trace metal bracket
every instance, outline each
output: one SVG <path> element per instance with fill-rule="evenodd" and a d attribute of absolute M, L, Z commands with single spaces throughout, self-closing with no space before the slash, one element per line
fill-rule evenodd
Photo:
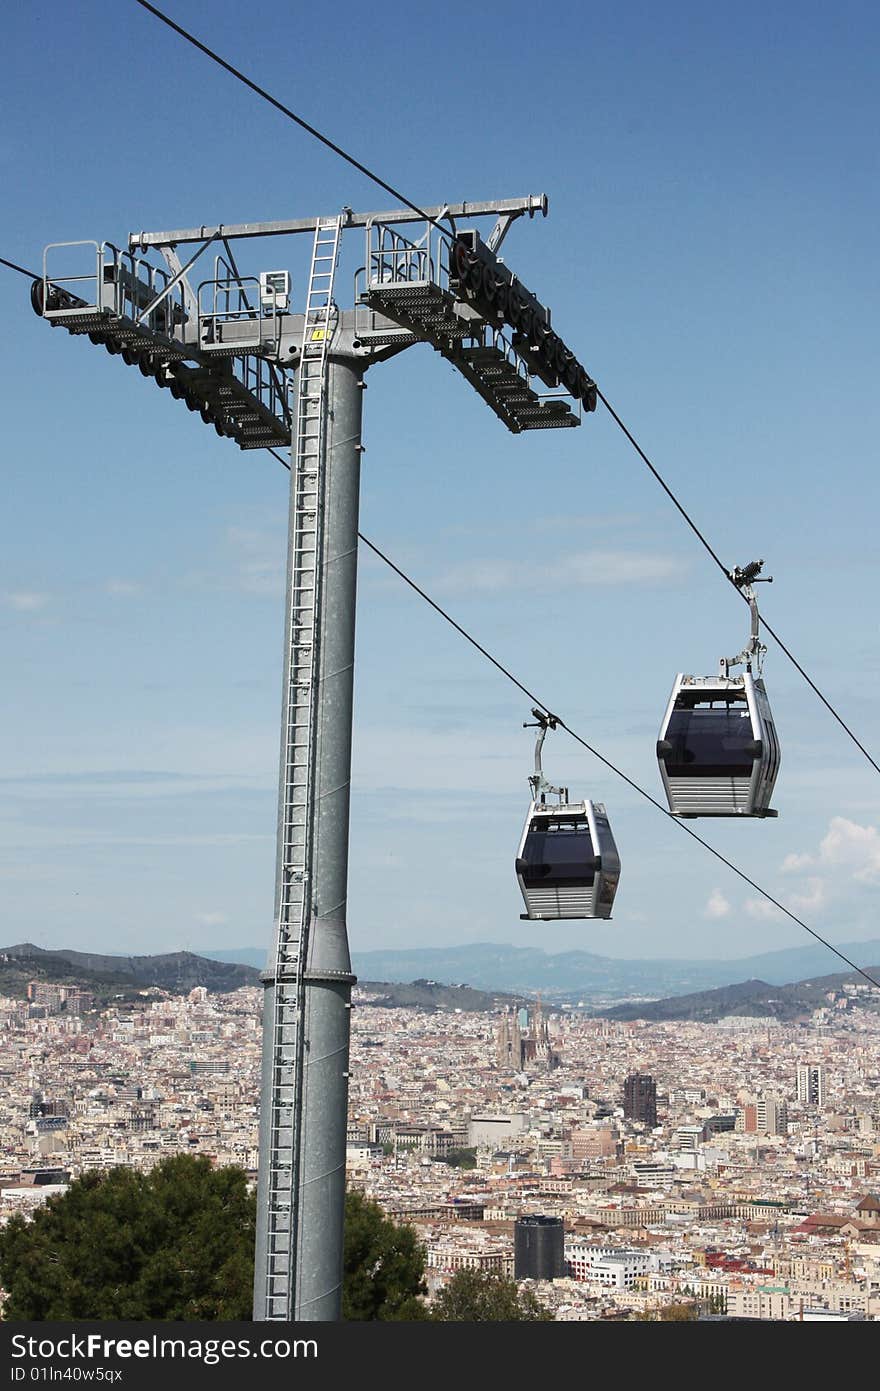
<path fill-rule="evenodd" d="M 749 639 L 741 652 L 734 657 L 720 659 L 720 675 L 727 679 L 730 667 L 743 665 L 749 673 L 754 665 L 759 676 L 762 670 L 763 660 L 767 650 L 765 645 L 761 643 L 759 636 L 759 615 L 757 603 L 752 586 L 759 582 L 773 583 L 773 576 L 759 577 L 764 560 L 758 560 L 741 567 L 737 566 L 727 575 L 731 581 L 743 595 L 749 604 L 751 618 Z"/>
<path fill-rule="evenodd" d="M 548 728 L 555 730 L 559 721 L 557 717 L 534 707 L 532 713 L 535 717 L 534 721 L 523 723 L 523 727 L 537 727 L 540 731 L 536 741 L 535 754 L 535 772 L 528 779 L 532 791 L 533 801 L 537 801 L 540 794 L 550 793 L 559 796 L 560 803 L 568 801 L 568 789 L 551 784 L 545 777 L 542 767 L 542 749 Z"/>
<path fill-rule="evenodd" d="M 135 321 L 137 325 L 141 324 L 164 298 L 184 279 L 186 273 L 209 245 L 220 235 L 216 232 L 213 236 L 209 237 L 187 262 L 177 270 L 163 290 L 144 308 Z"/>
<path fill-rule="evenodd" d="M 484 243 L 491 252 L 496 253 L 516 217 L 522 215 L 507 213 L 498 218 L 492 231 Z"/>

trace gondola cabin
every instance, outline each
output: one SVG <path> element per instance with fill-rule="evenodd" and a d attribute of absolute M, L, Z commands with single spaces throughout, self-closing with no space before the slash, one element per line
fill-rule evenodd
<path fill-rule="evenodd" d="M 698 677 L 680 674 L 676 677 L 657 744 L 659 767 L 671 814 L 684 817 L 711 816 L 776 817 L 777 812 L 768 808 L 780 764 L 780 750 L 763 680 L 747 672 L 736 676 Z"/>
<path fill-rule="evenodd" d="M 526 907 L 523 919 L 544 920 L 590 918 L 609 919 L 620 875 L 620 862 L 604 805 L 590 802 L 547 805 L 541 801 L 533 801 L 529 809 L 516 860 L 516 874 Z"/>

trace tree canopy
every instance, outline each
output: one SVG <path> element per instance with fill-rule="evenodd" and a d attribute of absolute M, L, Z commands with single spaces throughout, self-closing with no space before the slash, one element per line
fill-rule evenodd
<path fill-rule="evenodd" d="M 427 1318 L 427 1310 L 420 1297 L 427 1292 L 424 1277 L 425 1255 L 413 1227 L 405 1224 L 398 1224 L 384 1214 L 380 1206 L 353 1189 L 346 1194 L 343 1301 L 342 1314 L 345 1320 L 407 1321 Z"/>
<path fill-rule="evenodd" d="M 516 1281 L 490 1272 L 464 1269 L 455 1273 L 433 1302 L 430 1317 L 439 1321 L 551 1321 L 554 1315 L 543 1306 L 531 1290 L 520 1290 Z"/>
<path fill-rule="evenodd" d="M 76 1178 L 65 1194 L 52 1198 L 28 1220 L 16 1215 L 0 1233 L 0 1283 L 8 1294 L 2 1315 L 8 1320 L 247 1320 L 251 1319 L 256 1205 L 243 1170 L 232 1165 L 215 1169 L 207 1158 L 183 1155 L 163 1160 L 147 1174 L 121 1167 Z M 378 1204 L 351 1190 L 346 1196 L 342 1317 L 347 1320 L 542 1321 L 553 1319 L 533 1293 L 496 1274 L 465 1270 L 456 1273 L 430 1306 L 425 1303 L 425 1252 L 413 1227 L 390 1219 Z"/>
<path fill-rule="evenodd" d="M 672 1303 L 655 1310 L 647 1310 L 630 1316 L 635 1321 L 661 1321 L 665 1322 L 688 1321 L 696 1321 L 700 1315 L 697 1306 L 692 1303 Z"/>
<path fill-rule="evenodd" d="M 214 1169 L 207 1158 L 183 1155 L 164 1160 L 146 1174 L 122 1167 L 87 1174 L 73 1181 L 65 1194 L 52 1198 L 28 1220 L 16 1215 L 0 1233 L 0 1283 L 8 1294 L 3 1317 L 14 1320 L 143 1319 L 170 1320 L 239 1320 L 251 1318 L 256 1199 L 247 1191 L 245 1171 L 233 1166 Z"/>

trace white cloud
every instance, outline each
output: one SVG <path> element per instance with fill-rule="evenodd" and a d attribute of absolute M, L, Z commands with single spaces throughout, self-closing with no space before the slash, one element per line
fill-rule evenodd
<path fill-rule="evenodd" d="M 791 905 L 798 912 L 820 911 L 825 905 L 827 900 L 827 887 L 825 881 L 818 877 L 813 876 L 806 880 L 806 891 L 802 894 L 793 895 L 791 899 Z"/>
<path fill-rule="evenodd" d="M 675 557 L 649 552 L 597 550 L 572 553 L 529 568 L 529 592 L 552 592 L 567 588 L 629 584 L 656 583 L 676 579 L 684 573 L 685 565 Z M 434 580 L 433 589 L 450 593 L 502 593 L 521 589 L 523 582 L 522 564 L 506 560 L 481 559 L 454 566 Z"/>
<path fill-rule="evenodd" d="M 812 866 L 814 862 L 813 858 L 808 854 L 803 854 L 791 853 L 784 858 L 781 868 L 783 872 L 796 872 Z"/>
<path fill-rule="evenodd" d="M 751 898 L 744 901 L 744 909 L 751 918 L 761 921 L 777 921 L 783 916 L 780 910 L 766 899 L 762 898 Z"/>
<path fill-rule="evenodd" d="M 719 889 L 715 888 L 711 893 L 704 909 L 704 916 L 715 920 L 723 918 L 730 914 L 732 906 Z"/>
<path fill-rule="evenodd" d="M 880 877 L 880 833 L 875 826 L 864 826 L 842 817 L 833 817 L 829 829 L 820 846 L 820 860 L 832 866 L 852 868 L 854 878 L 862 882 L 876 882 Z"/>
<path fill-rule="evenodd" d="M 138 582 L 116 578 L 111 578 L 106 583 L 105 588 L 107 593 L 113 597 L 126 598 L 140 597 L 144 592 L 144 586 Z"/>
<path fill-rule="evenodd" d="M 8 592 L 2 597 L 5 605 L 19 612 L 34 612 L 43 608 L 50 602 L 50 598 L 47 594 L 29 591 Z"/>
<path fill-rule="evenodd" d="M 861 883 L 880 883 L 880 832 L 874 825 L 862 825 L 843 817 L 833 817 L 815 855 L 791 853 L 784 860 L 781 868 L 785 872 L 798 872 L 805 869 L 826 867 L 848 870 L 852 878 Z"/>
<path fill-rule="evenodd" d="M 226 914 L 218 912 L 200 912 L 195 915 L 196 921 L 205 926 L 219 926 L 228 923 L 228 918 Z"/>

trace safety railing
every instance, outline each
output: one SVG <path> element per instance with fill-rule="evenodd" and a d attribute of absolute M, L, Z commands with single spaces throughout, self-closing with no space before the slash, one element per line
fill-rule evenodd
<path fill-rule="evenodd" d="M 368 291 L 384 286 L 425 285 L 434 283 L 446 289 L 448 283 L 448 253 L 446 239 L 430 224 L 426 224 L 424 234 L 417 240 L 412 240 L 391 224 L 372 222 L 366 227 L 366 287 Z"/>
<path fill-rule="evenodd" d="M 126 321 L 132 326 L 171 339 L 180 336 L 187 318 L 181 282 L 172 285 L 168 271 L 129 251 L 124 251 L 109 242 L 75 241 L 47 245 L 43 255 L 43 315 L 50 320 L 64 321 L 90 314 Z M 61 252 L 77 252 L 82 247 L 84 256 L 60 257 Z M 67 267 L 71 260 L 78 263 L 72 272 Z M 60 270 L 55 263 L 62 259 L 66 262 Z"/>
<path fill-rule="evenodd" d="M 268 308 L 260 303 L 260 283 L 258 277 L 242 277 L 234 274 L 203 281 L 198 287 L 199 345 L 206 351 L 225 349 L 245 350 L 279 343 L 281 330 L 281 314 L 276 307 Z M 247 325 L 246 330 L 224 333 L 224 328 L 236 325 Z"/>
<path fill-rule="evenodd" d="M 292 423 L 291 392 L 291 380 L 289 374 L 261 357 L 250 354 L 233 358 L 233 373 L 236 379 L 259 403 L 267 411 L 289 431 Z"/>

